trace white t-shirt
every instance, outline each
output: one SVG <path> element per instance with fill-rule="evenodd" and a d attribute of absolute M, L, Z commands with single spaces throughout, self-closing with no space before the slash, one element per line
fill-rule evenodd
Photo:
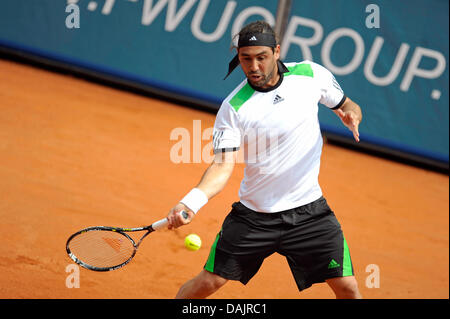
<path fill-rule="evenodd" d="M 215 121 L 213 137 L 214 152 L 233 151 L 241 149 L 246 166 L 239 191 L 240 201 L 247 207 L 255 211 L 269 213 L 282 211 L 310 203 L 322 196 L 322 192 L 318 182 L 322 144 L 322 139 L 318 117 L 318 102 L 332 109 L 340 107 L 345 100 L 345 95 L 331 72 L 318 64 L 308 61 L 298 63 L 286 63 L 289 72 L 284 73 L 277 85 L 267 90 L 259 90 L 254 88 L 245 80 L 235 88 L 231 94 L 224 100 L 219 110 Z"/>

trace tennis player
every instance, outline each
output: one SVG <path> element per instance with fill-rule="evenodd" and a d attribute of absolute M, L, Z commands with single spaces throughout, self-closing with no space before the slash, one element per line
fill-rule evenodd
<path fill-rule="evenodd" d="M 322 146 L 323 142 L 318 119 L 318 102 L 335 112 L 345 126 L 351 130 L 355 140 L 359 142 L 358 127 L 362 119 L 360 107 L 346 96 L 332 74 L 325 68 L 308 60 L 298 63 L 284 63 L 280 61 L 280 45 L 272 28 L 265 21 L 256 21 L 244 27 L 238 34 L 237 56 L 230 62 L 228 76 L 239 64 L 246 77 L 223 102 L 217 114 L 214 127 L 213 138 L 215 158 L 199 182 L 168 214 L 169 228 L 176 228 L 191 222 L 195 215 L 209 200 L 223 189 L 232 173 L 239 149 L 243 148 L 246 165 L 239 191 L 240 201 L 233 204 L 211 248 L 209 257 L 200 273 L 181 287 L 176 298 L 205 298 L 214 293 L 229 280 L 236 280 L 246 284 L 257 272 L 265 258 L 276 252 L 285 256 L 300 291 L 320 282 L 327 282 L 338 298 L 361 298 L 354 272 L 348 246 L 339 223 L 322 194 L 318 179 Z M 185 209 L 190 217 L 183 219 L 177 212 Z"/>

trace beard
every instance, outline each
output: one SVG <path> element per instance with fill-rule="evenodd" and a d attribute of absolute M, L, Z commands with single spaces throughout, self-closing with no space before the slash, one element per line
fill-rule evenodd
<path fill-rule="evenodd" d="M 247 78 L 248 80 L 253 86 L 261 88 L 267 85 L 267 84 L 273 77 L 275 66 L 268 75 L 266 75 L 260 72 L 250 72 L 247 74 Z M 261 77 L 257 80 L 252 79 L 252 76 L 258 76 Z"/>

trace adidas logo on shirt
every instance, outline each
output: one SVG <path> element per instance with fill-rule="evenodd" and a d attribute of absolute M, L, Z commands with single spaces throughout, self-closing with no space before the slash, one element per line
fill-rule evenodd
<path fill-rule="evenodd" d="M 257 41 L 257 38 L 254 36 L 253 36 L 248 40 L 251 41 Z"/>
<path fill-rule="evenodd" d="M 277 94 L 274 99 L 273 104 L 276 104 L 283 101 L 285 99 L 283 98 Z"/>

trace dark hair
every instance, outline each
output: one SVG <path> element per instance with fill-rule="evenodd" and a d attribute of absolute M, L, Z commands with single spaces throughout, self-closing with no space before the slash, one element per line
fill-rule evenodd
<path fill-rule="evenodd" d="M 262 20 L 258 20 L 258 21 L 253 22 L 244 26 L 238 34 L 234 35 L 232 42 L 231 49 L 236 48 L 238 47 L 233 43 L 237 43 L 238 36 L 239 37 L 244 36 L 249 34 L 262 33 L 266 33 L 270 34 L 274 36 L 276 40 L 276 43 L 279 44 L 279 38 L 278 36 L 273 29 L 267 22 Z"/>

